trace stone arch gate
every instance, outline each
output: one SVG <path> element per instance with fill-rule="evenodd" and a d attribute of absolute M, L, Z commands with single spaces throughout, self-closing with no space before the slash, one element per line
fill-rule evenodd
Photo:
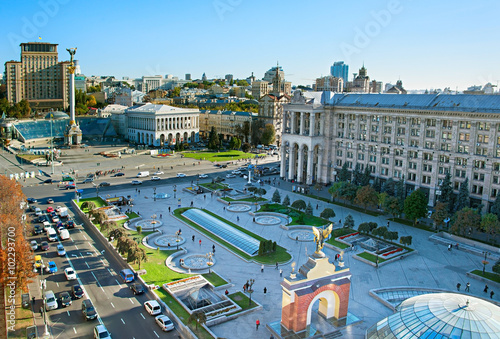
<path fill-rule="evenodd" d="M 346 317 L 348 312 L 349 295 L 351 279 L 351 274 L 349 269 L 334 265 L 328 262 L 328 258 L 315 258 L 309 257 L 308 261 L 300 268 L 297 274 L 292 273 L 290 277 L 284 279 L 282 283 L 282 308 L 281 325 L 290 331 L 297 333 L 305 331 L 311 322 L 312 307 L 317 300 L 319 300 L 319 314 L 328 319 L 341 319 Z"/>

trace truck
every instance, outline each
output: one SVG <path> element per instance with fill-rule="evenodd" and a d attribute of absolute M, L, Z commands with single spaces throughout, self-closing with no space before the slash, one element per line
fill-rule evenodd
<path fill-rule="evenodd" d="M 61 240 L 65 240 L 70 239 L 69 232 L 67 229 L 63 229 L 61 230 L 59 235 Z"/>
<path fill-rule="evenodd" d="M 67 218 L 68 216 L 68 208 L 66 207 L 61 207 L 59 212 L 59 216 L 62 218 Z"/>

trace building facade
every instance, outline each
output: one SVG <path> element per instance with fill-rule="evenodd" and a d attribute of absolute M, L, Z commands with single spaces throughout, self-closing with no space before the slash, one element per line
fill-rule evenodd
<path fill-rule="evenodd" d="M 208 139 L 212 127 L 215 127 L 218 134 L 223 136 L 222 141 L 229 141 L 233 136 L 242 137 L 245 139 L 245 135 L 241 135 L 240 130 L 246 123 L 251 126 L 252 121 L 257 115 L 256 113 L 239 111 L 206 110 L 205 110 L 200 110 L 200 137 L 204 139 Z M 250 140 L 241 140 L 244 142 L 248 142 Z"/>
<path fill-rule="evenodd" d="M 340 93 L 342 92 L 344 87 L 343 80 L 342 78 L 331 76 L 327 76 L 319 78 L 316 79 L 315 90 L 318 91 L 330 91 Z"/>
<path fill-rule="evenodd" d="M 342 61 L 337 61 L 339 62 L 333 62 L 335 63 L 331 66 L 330 71 L 331 76 L 342 79 L 344 88 L 348 82 L 349 66 Z"/>
<path fill-rule="evenodd" d="M 21 43 L 21 61 L 9 61 L 5 63 L 5 79 L 8 101 L 13 104 L 23 100 L 28 101 L 32 109 L 38 111 L 48 111 L 51 109 L 66 109 L 69 105 L 69 73 L 68 68 L 70 65 L 69 61 L 58 62 L 58 44 L 35 42 Z"/>
<path fill-rule="evenodd" d="M 417 188 L 424 190 L 429 197 L 429 205 L 433 206 L 439 193 L 439 187 L 446 174 L 450 173 L 454 190 L 457 194 L 461 184 L 468 178 L 472 205 L 483 205 L 487 211 L 500 190 L 500 96 L 494 95 L 475 96 L 471 95 L 409 94 L 392 95 L 388 94 L 353 94 L 335 95 L 326 93 L 301 93 L 296 91 L 289 104 L 284 106 L 283 123 L 284 128 L 282 150 L 281 177 L 308 184 L 316 182 L 325 183 L 336 182 L 338 173 L 344 164 L 352 171 L 358 163 L 361 171 L 368 167 L 374 181 L 384 182 L 388 179 L 404 180 L 408 193 Z"/>
<path fill-rule="evenodd" d="M 188 109 L 180 108 L 164 105 L 149 104 L 131 107 L 125 110 L 128 140 L 135 143 L 153 146 L 162 146 L 173 145 L 177 143 L 191 143 L 199 141 L 199 109 Z"/>

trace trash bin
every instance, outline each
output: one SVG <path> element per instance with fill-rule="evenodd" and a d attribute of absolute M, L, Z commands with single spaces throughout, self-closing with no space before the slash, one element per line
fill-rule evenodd
<path fill-rule="evenodd" d="M 36 339 L 37 337 L 37 327 L 35 326 L 31 326 L 26 328 L 26 338 L 29 339 Z"/>
<path fill-rule="evenodd" d="M 30 307 L 30 297 L 29 293 L 24 293 L 26 294 L 22 294 L 22 307 L 26 309 L 29 309 Z"/>

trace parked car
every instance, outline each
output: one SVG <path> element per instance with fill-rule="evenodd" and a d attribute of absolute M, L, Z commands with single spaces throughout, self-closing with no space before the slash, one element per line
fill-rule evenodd
<path fill-rule="evenodd" d="M 97 186 L 99 187 L 103 187 L 112 185 L 108 182 L 102 182 Z"/>
<path fill-rule="evenodd" d="M 76 274 L 73 268 L 69 267 L 67 268 L 64 270 L 66 278 L 69 282 L 69 280 L 76 280 Z M 78 286 L 80 285 L 76 285 L 74 286 Z"/>
<path fill-rule="evenodd" d="M 47 207 L 46 211 L 48 212 L 46 213 L 50 213 L 54 211 L 54 208 L 52 206 L 48 206 L 50 207 Z"/>
<path fill-rule="evenodd" d="M 55 202 L 54 201 L 52 198 L 48 198 L 50 199 L 47 199 L 47 204 L 51 204 Z"/>
<path fill-rule="evenodd" d="M 57 245 L 57 252 L 59 256 L 63 256 L 66 255 L 66 252 L 63 246 L 64 245 L 59 245 L 61 244 Z"/>
<path fill-rule="evenodd" d="M 237 175 L 243 174 L 238 170 L 234 170 L 233 169 L 232 174 Z"/>
<path fill-rule="evenodd" d="M 168 316 L 164 315 L 159 315 L 155 317 L 155 321 L 163 331 L 170 331 L 174 329 L 174 325 L 172 321 L 170 320 Z"/>
<path fill-rule="evenodd" d="M 142 285 L 143 284 L 133 283 L 135 284 L 131 284 L 130 288 L 133 292 L 135 295 L 142 294 L 144 293 L 144 289 Z"/>
<path fill-rule="evenodd" d="M 31 198 L 27 198 L 27 202 L 30 203 L 36 203 L 37 201 L 37 199 L 30 197 Z"/>
<path fill-rule="evenodd" d="M 97 313 L 90 299 L 85 299 L 84 301 L 83 299 L 81 310 L 82 308 L 82 313 L 86 320 L 92 320 L 97 318 Z"/>
<path fill-rule="evenodd" d="M 162 175 L 165 173 L 162 171 L 156 171 L 156 172 L 152 174 L 154 175 Z"/>
<path fill-rule="evenodd" d="M 76 189 L 76 184 L 74 183 L 70 183 L 69 185 L 68 183 L 65 187 L 66 190 L 72 189 Z"/>
<path fill-rule="evenodd" d="M 153 181 L 157 181 L 161 180 L 161 178 L 157 176 L 152 176 L 150 180 Z"/>
<path fill-rule="evenodd" d="M 53 310 L 58 308 L 58 306 L 56 298 L 53 291 L 51 290 L 49 290 L 44 292 L 44 298 L 45 302 L 46 310 Z"/>
<path fill-rule="evenodd" d="M 177 173 L 177 178 L 182 178 L 186 177 L 186 174 L 182 173 Z"/>
<path fill-rule="evenodd" d="M 114 174 L 113 173 L 112 177 L 118 177 L 123 176 L 126 174 L 122 172 L 119 172 Z"/>
<path fill-rule="evenodd" d="M 67 225 L 66 223 L 66 228 L 71 229 L 69 228 L 74 228 L 75 226 L 75 224 L 73 220 L 68 220 Z"/>
<path fill-rule="evenodd" d="M 147 312 L 151 315 L 157 315 L 161 313 L 161 307 L 159 303 L 155 300 L 149 300 L 144 303 L 144 306 Z"/>
<path fill-rule="evenodd" d="M 58 216 L 56 215 L 54 216 L 52 216 L 52 222 L 55 223 L 59 222 L 60 220 Z"/>
<path fill-rule="evenodd" d="M 35 225 L 33 228 L 33 234 L 36 235 L 41 234 L 43 232 L 43 228 L 39 225 Z"/>
<path fill-rule="evenodd" d="M 56 263 L 54 261 L 50 261 L 47 266 L 46 271 L 49 273 L 57 273 L 58 270 L 57 267 Z"/>
<path fill-rule="evenodd" d="M 48 242 L 47 241 L 43 241 L 41 244 L 41 249 L 44 251 L 48 251 L 50 248 L 50 246 Z"/>
<path fill-rule="evenodd" d="M 138 185 L 142 184 L 142 181 L 138 180 L 132 180 L 131 184 L 134 185 Z"/>
<path fill-rule="evenodd" d="M 79 299 L 82 298 L 85 294 L 83 290 L 80 285 L 77 284 L 72 286 L 72 294 L 75 298 Z"/>
<path fill-rule="evenodd" d="M 36 255 L 34 258 L 35 264 L 34 262 L 35 268 L 41 268 L 43 265 L 43 261 L 41 255 Z"/>
<path fill-rule="evenodd" d="M 226 178 L 234 178 L 237 176 L 233 174 L 228 174 L 227 173 Z"/>
<path fill-rule="evenodd" d="M 40 215 L 38 215 L 38 217 L 37 221 L 41 223 L 45 222 L 43 221 L 47 221 L 47 220 L 46 216 L 41 213 L 41 212 L 40 210 Z"/>
<path fill-rule="evenodd" d="M 84 179 L 82 183 L 85 184 L 85 183 L 89 183 L 94 181 L 94 178 L 90 177 L 89 177 L 85 179 Z"/>
<path fill-rule="evenodd" d="M 59 299 L 61 303 L 62 306 L 66 307 L 71 305 L 72 304 L 72 300 L 70 294 L 66 291 L 59 294 Z"/>
<path fill-rule="evenodd" d="M 199 179 L 203 179 L 208 178 L 208 175 L 206 174 L 199 174 Z"/>
<path fill-rule="evenodd" d="M 39 246 L 38 247 L 38 242 L 36 240 L 32 240 L 30 243 L 32 250 L 35 251 L 37 250 Z"/>
<path fill-rule="evenodd" d="M 111 339 L 111 335 L 110 334 L 104 325 L 96 325 L 94 329 L 94 339 Z"/>
<path fill-rule="evenodd" d="M 54 179 L 47 179 L 44 181 L 42 182 L 45 183 L 51 184 L 56 181 L 52 180 Z"/>

